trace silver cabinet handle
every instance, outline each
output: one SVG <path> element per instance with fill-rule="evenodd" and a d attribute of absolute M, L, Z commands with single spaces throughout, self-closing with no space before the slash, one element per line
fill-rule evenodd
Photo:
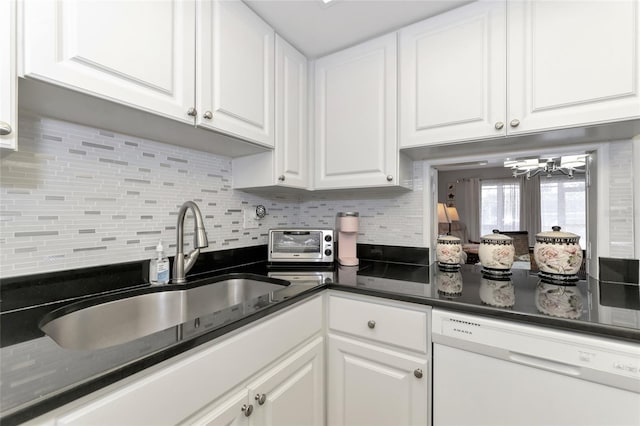
<path fill-rule="evenodd" d="M 372 320 L 369 320 L 367 324 L 370 329 L 374 329 L 376 325 L 376 322 Z"/>
<path fill-rule="evenodd" d="M 188 115 L 194 117 L 198 116 L 197 115 L 197 110 L 194 108 L 192 107 L 188 109 L 187 114 Z"/>
<path fill-rule="evenodd" d="M 253 406 L 251 405 L 244 404 L 241 409 L 241 410 L 247 418 L 248 417 L 252 414 L 253 410 Z"/>
<path fill-rule="evenodd" d="M 7 123 L 3 121 L 0 121 L 0 135 L 2 136 L 9 135 L 12 131 L 12 127 Z"/>
<path fill-rule="evenodd" d="M 263 405 L 266 401 L 266 394 L 257 394 L 255 397 L 255 399 L 258 403 L 259 405 Z"/>
<path fill-rule="evenodd" d="M 280 175 L 278 178 L 279 181 L 284 182 L 285 180 L 285 175 Z"/>
<path fill-rule="evenodd" d="M 513 127 L 514 127 L 514 128 L 519 126 L 520 122 L 518 119 L 513 119 L 512 121 L 511 119 L 510 126 Z"/>
<path fill-rule="evenodd" d="M 495 127 L 496 130 L 500 130 L 504 127 L 504 123 L 502 122 L 496 122 L 494 127 Z"/>
<path fill-rule="evenodd" d="M 423 373 L 422 369 L 418 369 L 414 370 L 414 376 L 419 379 L 421 379 L 423 377 Z"/>
<path fill-rule="evenodd" d="M 386 178 L 386 180 L 390 182 L 393 181 L 393 176 L 391 175 L 387 175 Z"/>
<path fill-rule="evenodd" d="M 211 120 L 213 116 L 212 112 L 210 111 L 205 111 L 204 115 L 203 113 L 203 118 L 209 120 Z"/>

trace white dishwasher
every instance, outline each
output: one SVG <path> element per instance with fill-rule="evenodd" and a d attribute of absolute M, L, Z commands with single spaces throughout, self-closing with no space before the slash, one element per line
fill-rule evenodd
<path fill-rule="evenodd" d="M 434 309 L 432 313 L 433 365 L 433 426 L 497 425 L 604 425 L 609 426 L 640 425 L 640 344 L 624 342 L 475 316 L 448 312 Z"/>

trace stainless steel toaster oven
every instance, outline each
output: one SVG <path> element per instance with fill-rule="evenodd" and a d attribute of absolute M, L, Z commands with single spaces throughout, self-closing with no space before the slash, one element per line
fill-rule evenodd
<path fill-rule="evenodd" d="M 293 229 L 290 228 L 286 229 L 272 229 L 269 231 L 268 250 L 268 262 L 291 262 L 330 263 L 334 261 L 334 231 L 331 229 L 309 229 L 299 228 Z"/>

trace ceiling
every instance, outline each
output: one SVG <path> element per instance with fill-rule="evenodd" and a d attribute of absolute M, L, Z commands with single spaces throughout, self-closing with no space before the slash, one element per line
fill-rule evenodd
<path fill-rule="evenodd" d="M 244 0 L 246 4 L 265 20 L 286 40 L 311 59 L 331 53 L 383 34 L 393 31 L 410 24 L 471 2 L 470 0 L 334 0 L 327 4 L 320 0 Z"/>

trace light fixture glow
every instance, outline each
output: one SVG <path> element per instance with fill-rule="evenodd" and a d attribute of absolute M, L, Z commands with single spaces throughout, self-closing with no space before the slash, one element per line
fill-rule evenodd
<path fill-rule="evenodd" d="M 585 173 L 585 166 L 588 155 L 584 154 L 580 155 L 564 156 L 558 159 L 551 158 L 541 161 L 537 159 L 524 159 L 508 160 L 504 161 L 504 167 L 509 167 L 512 171 L 513 177 L 524 176 L 528 179 L 539 174 L 543 173 L 549 178 L 556 174 L 566 175 L 569 179 L 573 179 L 575 173 Z"/>

